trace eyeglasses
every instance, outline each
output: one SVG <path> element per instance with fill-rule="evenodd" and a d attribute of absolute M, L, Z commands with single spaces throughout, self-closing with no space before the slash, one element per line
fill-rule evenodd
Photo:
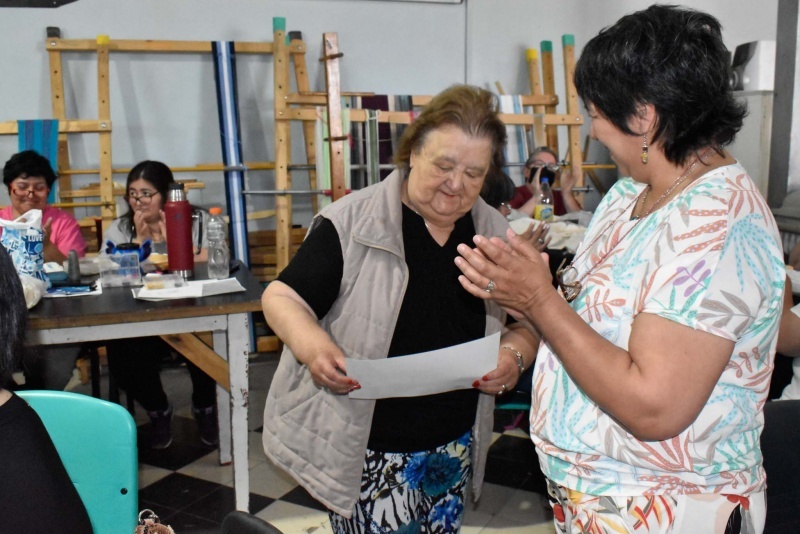
<path fill-rule="evenodd" d="M 570 303 L 576 299 L 582 290 L 582 285 L 581 281 L 577 279 L 578 274 L 576 269 L 571 264 L 565 267 L 566 257 L 561 263 L 556 273 L 556 278 L 560 289 L 566 301 Z"/>
<path fill-rule="evenodd" d="M 24 183 L 11 188 L 12 193 L 19 198 L 24 198 L 32 195 L 37 196 L 46 196 L 49 192 L 50 188 L 45 184 L 39 183 L 40 184 L 31 185 Z"/>
<path fill-rule="evenodd" d="M 561 166 L 557 164 L 547 164 L 539 162 L 534 162 L 528 167 L 531 171 L 541 167 L 542 168 L 550 171 L 555 173 L 559 171 Z"/>
<path fill-rule="evenodd" d="M 153 191 L 145 190 L 138 192 L 133 190 L 129 190 L 127 194 L 127 199 L 130 200 L 137 201 L 141 203 L 149 203 L 153 197 L 160 193 L 157 191 Z"/>

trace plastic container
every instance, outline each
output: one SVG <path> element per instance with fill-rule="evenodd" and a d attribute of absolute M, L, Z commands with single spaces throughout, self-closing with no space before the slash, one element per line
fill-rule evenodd
<path fill-rule="evenodd" d="M 186 279 L 193 277 L 194 257 L 192 242 L 192 209 L 186 197 L 183 184 L 177 183 L 170 183 L 168 193 L 168 198 L 164 208 L 166 221 L 168 264 L 170 273 L 178 274 Z"/>
<path fill-rule="evenodd" d="M 100 268 L 100 282 L 103 287 L 142 286 L 142 281 L 138 251 L 120 251 L 112 255 L 105 256 Z"/>
<path fill-rule="evenodd" d="M 548 177 L 541 180 L 540 189 L 540 193 L 538 201 L 534 209 L 534 219 L 542 221 L 552 221 L 554 214 L 554 199 Z"/>
<path fill-rule="evenodd" d="M 148 289 L 166 289 L 186 286 L 187 284 L 183 277 L 176 274 L 160 274 L 152 273 L 144 276 L 143 280 L 144 286 Z"/>
<path fill-rule="evenodd" d="M 230 277 L 230 254 L 227 239 L 227 231 L 226 224 L 221 215 L 221 208 L 214 207 L 209 210 L 210 216 L 207 227 L 208 265 L 208 275 L 210 279 L 225 279 Z"/>

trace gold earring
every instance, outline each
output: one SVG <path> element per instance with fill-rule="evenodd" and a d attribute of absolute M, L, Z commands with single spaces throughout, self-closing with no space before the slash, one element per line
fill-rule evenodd
<path fill-rule="evenodd" d="M 647 164 L 648 162 L 648 151 L 647 138 L 646 134 L 643 134 L 643 142 L 642 149 L 641 160 L 643 164 Z"/>

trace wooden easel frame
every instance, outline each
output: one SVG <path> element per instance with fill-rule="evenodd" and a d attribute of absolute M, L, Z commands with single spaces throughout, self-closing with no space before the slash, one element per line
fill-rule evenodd
<path fill-rule="evenodd" d="M 109 57 L 117 53 L 158 53 L 211 54 L 212 48 L 211 41 L 131 40 L 113 40 L 106 36 L 100 36 L 94 41 L 87 39 L 62 40 L 59 28 L 48 28 L 47 48 L 50 65 L 50 77 L 53 117 L 59 119 L 58 162 L 62 198 L 69 199 L 99 197 L 99 201 L 63 202 L 56 205 L 64 208 L 87 207 L 100 207 L 103 225 L 105 229 L 116 216 L 115 196 L 124 195 L 124 191 L 115 190 L 112 179 L 113 173 L 127 173 L 130 169 L 112 168 L 111 143 L 111 120 L 109 78 Z M 64 102 L 64 88 L 62 62 L 64 53 L 93 53 L 97 54 L 98 120 L 67 120 Z M 284 94 L 288 91 L 290 79 L 290 63 L 294 63 L 294 72 L 297 85 L 301 91 L 308 91 L 309 85 L 305 61 L 305 45 L 296 33 L 291 43 L 287 44 L 282 27 L 281 32 L 275 31 L 276 42 L 234 42 L 236 54 L 271 54 L 274 58 L 276 117 Z M 69 160 L 68 133 L 96 133 L 100 134 L 99 169 L 72 169 Z M 175 348 L 180 350 L 213 377 L 224 378 L 217 363 L 193 336 L 166 340 Z M 248 162 L 244 165 L 250 170 L 276 170 L 278 182 L 282 174 L 278 170 L 288 165 L 290 148 L 288 131 L 278 127 L 281 122 L 276 120 L 276 144 L 280 135 L 285 133 L 286 145 L 276 152 L 276 161 Z M 96 187 L 72 189 L 71 176 L 78 174 L 99 174 L 100 180 Z M 226 167 L 221 163 L 171 168 L 175 172 L 196 172 L 223 171 Z M 304 130 L 308 160 L 314 162 L 314 126 L 310 124 Z M 279 196 L 276 200 L 279 209 L 248 215 L 248 219 L 290 212 L 291 206 L 286 206 Z M 257 339 L 259 351 L 275 350 L 278 341 L 273 336 Z M 17 122 L 0 123 L 0 133 L 17 134 Z M 182 181 L 188 188 L 203 187 L 202 183 Z M 259 235 L 254 242 L 269 241 L 269 237 Z M 276 18 L 275 25 L 285 25 L 284 19 Z M 310 170 L 312 185 L 316 183 L 314 173 Z M 291 231 L 282 239 L 293 238 Z"/>
<path fill-rule="evenodd" d="M 125 173 L 130 169 L 112 168 L 110 94 L 108 73 L 110 55 L 118 53 L 156 53 L 211 54 L 211 41 L 131 40 L 114 40 L 102 35 L 95 40 L 85 39 L 62 39 L 60 28 L 48 28 L 48 35 L 45 45 L 49 55 L 51 93 L 53 117 L 59 119 L 58 164 L 62 199 L 99 197 L 99 201 L 62 202 L 56 205 L 64 208 L 87 207 L 100 207 L 103 226 L 107 227 L 116 215 L 116 204 L 114 197 L 125 193 L 113 188 L 112 174 Z M 78 121 L 67 119 L 64 103 L 63 58 L 64 53 L 93 53 L 97 54 L 98 92 L 98 119 Z M 98 133 L 100 137 L 98 161 L 99 169 L 72 169 L 69 162 L 68 137 L 70 133 Z M 295 60 L 295 73 L 299 87 L 308 84 L 304 55 L 305 48 L 302 42 L 288 50 L 288 57 Z M 252 42 L 238 41 L 234 43 L 237 54 L 274 54 L 275 47 L 273 42 Z M 99 174 L 99 187 L 71 189 L 71 176 L 78 174 Z M 194 172 L 224 171 L 222 162 L 181 167 L 170 167 L 175 173 Z M 252 170 L 275 169 L 275 162 L 246 162 L 247 168 Z M 0 133 L 17 133 L 15 123 L 0 123 Z M 188 189 L 203 187 L 203 183 L 183 181 Z"/>
<path fill-rule="evenodd" d="M 534 57 L 533 69 L 529 57 L 529 65 L 531 76 L 532 94 L 521 97 L 523 106 L 533 107 L 533 113 L 498 114 L 506 125 L 527 125 L 541 132 L 536 138 L 543 139 L 545 130 L 558 150 L 557 126 L 568 126 L 570 167 L 577 175 L 578 183 L 583 185 L 582 166 L 582 154 L 580 148 L 580 128 L 584 121 L 579 111 L 577 93 L 572 82 L 574 70 L 574 40 L 569 36 L 564 36 L 565 76 L 567 80 L 567 114 L 555 113 L 558 98 L 555 94 L 552 60 L 552 46 L 544 47 L 542 68 L 544 84 L 538 76 L 538 67 Z M 297 94 L 286 91 L 287 84 L 276 85 L 275 91 L 276 145 L 276 161 L 281 161 L 282 165 L 276 167 L 276 189 L 290 192 L 289 156 L 290 152 L 288 134 L 289 121 L 296 120 L 303 121 L 304 129 L 312 127 L 317 118 L 316 106 L 327 106 L 330 115 L 331 108 L 339 104 L 342 95 L 365 95 L 373 93 L 341 93 L 339 86 L 339 59 L 343 56 L 338 49 L 338 39 L 335 33 L 324 33 L 323 38 L 323 56 L 320 61 L 325 61 L 326 89 L 325 93 L 314 93 L 301 90 Z M 277 218 L 276 243 L 276 272 L 279 273 L 288 264 L 291 257 L 293 242 L 291 234 L 291 204 L 290 193 L 277 198 L 286 197 L 279 205 L 276 201 Z M 340 191 L 344 191 L 344 177 L 340 146 L 343 141 L 343 133 L 334 131 L 334 125 L 341 122 L 329 116 L 331 167 L 331 185 L 334 201 Z M 410 124 L 412 119 L 407 111 L 381 111 L 377 119 L 379 123 Z M 364 123 L 367 119 L 367 109 L 350 109 L 350 121 Z M 412 106 L 421 108 L 431 100 L 432 96 L 412 95 Z M 314 146 L 307 141 L 312 136 L 306 135 L 306 148 L 310 163 Z M 282 36 L 277 29 L 273 41 L 278 43 Z M 316 189 L 316 181 L 312 181 L 311 188 Z M 276 57 L 276 66 L 280 63 Z"/>

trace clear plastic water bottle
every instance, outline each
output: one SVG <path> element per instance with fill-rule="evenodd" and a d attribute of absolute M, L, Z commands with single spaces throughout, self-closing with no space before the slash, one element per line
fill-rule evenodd
<path fill-rule="evenodd" d="M 221 215 L 221 208 L 214 207 L 209 210 L 211 216 L 208 221 L 207 230 L 208 260 L 208 275 L 210 279 L 225 279 L 229 277 L 230 273 L 229 261 L 230 259 L 230 254 L 227 242 L 227 233 L 226 224 Z"/>
<path fill-rule="evenodd" d="M 534 210 L 534 219 L 542 221 L 552 221 L 554 214 L 554 199 L 548 178 L 543 178 L 540 185 L 540 195 Z"/>

